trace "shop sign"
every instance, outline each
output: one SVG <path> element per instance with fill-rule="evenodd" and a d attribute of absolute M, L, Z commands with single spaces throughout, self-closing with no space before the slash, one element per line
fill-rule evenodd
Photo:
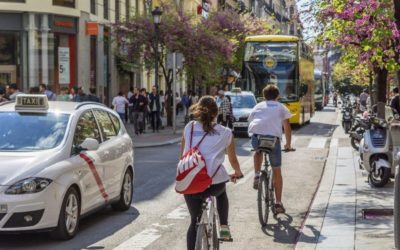
<path fill-rule="evenodd" d="M 98 24 L 95 22 L 87 22 L 86 25 L 86 34 L 88 35 L 92 35 L 97 36 L 98 34 Z"/>
<path fill-rule="evenodd" d="M 52 32 L 61 33 L 72 34 L 76 34 L 77 32 L 77 19 L 75 18 L 62 16 L 58 16 L 52 15 L 50 18 L 49 23 L 52 30 Z"/>
<path fill-rule="evenodd" d="M 70 84 L 70 49 L 67 47 L 59 47 L 58 50 L 58 55 L 59 69 L 58 67 L 59 75 L 59 83 L 62 84 Z"/>

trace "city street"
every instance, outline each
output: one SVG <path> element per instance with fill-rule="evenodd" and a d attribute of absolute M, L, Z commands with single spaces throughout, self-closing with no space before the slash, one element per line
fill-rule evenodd
<path fill-rule="evenodd" d="M 179 145 L 175 144 L 161 147 L 138 148 L 135 152 L 135 186 L 132 209 L 123 213 L 115 212 L 109 208 L 104 209 L 82 220 L 80 226 L 80 230 L 76 237 L 70 241 L 60 242 L 49 239 L 48 234 L 0 235 L 0 249 L 180 249 L 186 249 L 186 230 L 189 223 L 188 213 L 182 196 L 177 194 L 174 190 L 174 181 Z M 235 185 L 230 183 L 227 187 L 230 204 L 230 225 L 234 241 L 230 243 L 223 243 L 221 249 L 292 249 L 299 235 L 299 230 L 309 209 L 311 203 L 322 175 L 328 153 L 330 138 L 336 126 L 337 116 L 333 107 L 327 107 L 322 111 L 316 113 L 310 124 L 294 130 L 293 145 L 297 151 L 283 154 L 284 202 L 287 214 L 271 219 L 266 228 L 261 228 L 257 215 L 256 191 L 252 189 L 253 176 L 251 150 L 249 139 L 245 138 L 237 138 L 237 152 L 245 177 Z"/>

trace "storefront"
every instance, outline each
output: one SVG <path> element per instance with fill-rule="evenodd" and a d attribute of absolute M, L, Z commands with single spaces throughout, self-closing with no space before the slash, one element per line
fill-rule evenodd
<path fill-rule="evenodd" d="M 22 73 L 22 56 L 21 49 L 23 30 L 23 22 L 21 14 L 11 14 L 5 13 L 0 15 L 0 20 L 2 20 L 0 23 L 0 86 L 7 84 L 16 83 L 20 86 L 22 81 L 21 77 Z"/>
<path fill-rule="evenodd" d="M 16 13 L 0 13 L 0 43 L 0 85 L 16 83 L 22 91 L 28 92 L 31 87 L 37 86 L 41 83 L 48 85 L 51 89 L 57 92 L 62 87 L 66 86 L 73 87 L 76 83 L 76 55 L 77 19 L 69 17 L 57 16 L 46 14 L 26 13 L 22 14 Z"/>

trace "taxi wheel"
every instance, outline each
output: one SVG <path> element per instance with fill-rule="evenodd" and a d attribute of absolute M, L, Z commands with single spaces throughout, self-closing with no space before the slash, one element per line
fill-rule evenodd
<path fill-rule="evenodd" d="M 80 216 L 80 200 L 78 192 L 75 187 L 70 187 L 67 192 L 65 196 L 61 207 L 58 224 L 57 228 L 51 233 L 51 237 L 55 239 L 62 240 L 68 240 L 72 238 L 76 235 L 78 228 Z"/>
<path fill-rule="evenodd" d="M 130 169 L 128 169 L 125 173 L 121 189 L 120 196 L 119 200 L 111 205 L 113 209 L 120 211 L 125 211 L 129 209 L 131 205 L 132 201 L 133 187 L 133 177 L 132 173 Z"/>

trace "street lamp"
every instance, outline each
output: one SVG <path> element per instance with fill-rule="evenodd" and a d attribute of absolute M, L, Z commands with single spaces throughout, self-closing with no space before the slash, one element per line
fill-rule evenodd
<path fill-rule="evenodd" d="M 159 83 L 159 79 L 158 75 L 159 69 L 159 58 L 158 43 L 159 29 L 159 25 L 161 21 L 162 12 L 161 8 L 157 6 L 152 12 L 153 20 L 154 18 L 155 34 L 155 86 L 158 91 Z"/>

